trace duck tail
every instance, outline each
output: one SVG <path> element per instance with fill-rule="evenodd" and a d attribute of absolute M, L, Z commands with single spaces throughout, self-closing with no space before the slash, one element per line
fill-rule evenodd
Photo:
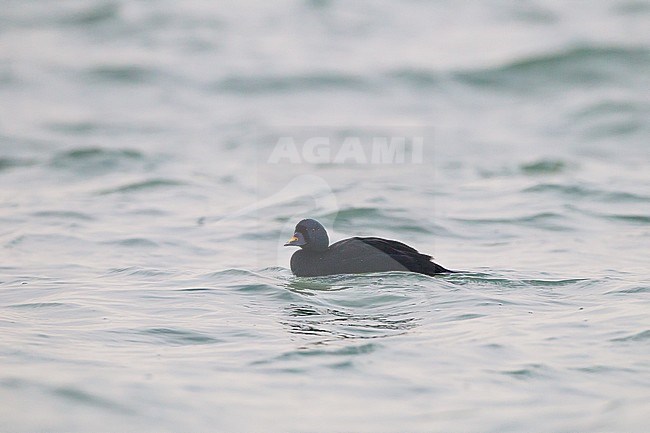
<path fill-rule="evenodd" d="M 432 261 L 429 261 L 429 265 L 427 268 L 425 273 L 428 275 L 432 275 L 444 273 L 455 273 L 458 271 L 455 271 L 447 269 L 440 265 Z"/>

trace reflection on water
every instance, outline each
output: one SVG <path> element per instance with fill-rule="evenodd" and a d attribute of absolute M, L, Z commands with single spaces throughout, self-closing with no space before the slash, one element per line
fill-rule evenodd
<path fill-rule="evenodd" d="M 383 313 L 370 314 L 324 307 L 318 308 L 308 305 L 297 305 L 293 304 L 286 307 L 285 313 L 291 318 L 283 322 L 291 333 L 323 336 L 333 339 L 366 339 L 386 337 L 401 334 L 417 326 L 418 319 L 413 316 L 414 312 L 402 311 L 398 313 Z"/>

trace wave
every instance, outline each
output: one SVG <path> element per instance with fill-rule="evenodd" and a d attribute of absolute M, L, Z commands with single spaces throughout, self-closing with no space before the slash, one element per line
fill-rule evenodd
<path fill-rule="evenodd" d="M 99 191 L 98 194 L 103 195 L 118 193 L 128 193 L 146 191 L 157 189 L 186 185 L 186 183 L 178 180 L 161 178 L 153 179 L 128 183 L 124 185 Z"/>
<path fill-rule="evenodd" d="M 609 341 L 616 342 L 643 342 L 647 340 L 650 340 L 650 330 L 646 330 L 635 334 L 624 337 L 618 338 L 616 338 Z"/>
<path fill-rule="evenodd" d="M 143 238 L 127 238 L 125 239 L 113 240 L 105 242 L 105 244 L 137 248 L 150 248 L 159 247 L 159 244 L 149 239 Z"/>
<path fill-rule="evenodd" d="M 49 395 L 61 400 L 59 404 L 71 405 L 78 407 L 81 405 L 112 411 L 122 415 L 134 415 L 135 411 L 124 403 L 105 396 L 97 392 L 97 388 L 90 392 L 79 387 L 71 385 L 62 386 L 58 385 L 52 385 L 50 378 L 41 381 L 34 379 L 36 376 L 32 375 L 31 379 L 25 379 L 16 377 L 3 379 L 0 383 L 0 389 L 10 389 L 15 393 L 23 393 L 27 391 L 32 394 L 44 395 Z"/>
<path fill-rule="evenodd" d="M 491 68 L 464 71 L 460 71 L 453 74 L 457 80 L 468 85 L 505 90 L 530 91 L 550 84 L 554 85 L 561 84 L 584 86 L 591 86 L 614 80 L 626 79 L 625 71 L 637 75 L 637 71 L 650 67 L 650 50 L 642 47 L 578 47 L 557 52 L 537 55 L 513 61 L 509 63 Z"/>
<path fill-rule="evenodd" d="M 427 219 L 425 220 L 409 216 L 403 209 L 386 209 L 378 207 L 347 207 L 318 217 L 326 221 L 333 221 L 339 229 L 344 229 L 357 230 L 361 226 L 365 231 L 370 229 L 394 232 L 396 237 L 398 233 L 423 234 L 434 234 L 444 236 L 455 236 L 452 232 L 446 228 Z M 356 232 L 355 235 L 377 235 L 375 232 L 362 234 Z"/>
<path fill-rule="evenodd" d="M 523 189 L 522 192 L 527 193 L 555 193 L 567 196 L 573 198 L 596 198 L 603 201 L 612 202 L 640 202 L 650 200 L 650 198 L 643 195 L 621 191 L 610 191 L 582 185 L 568 185 L 548 183 L 542 183 Z"/>
<path fill-rule="evenodd" d="M 248 76 L 234 76 L 225 78 L 211 85 L 212 91 L 228 93 L 249 94 L 272 93 L 288 93 L 315 90 L 354 90 L 365 91 L 371 88 L 370 82 L 362 76 L 337 72 L 316 72 L 293 75 L 270 75 Z"/>
<path fill-rule="evenodd" d="M 58 22 L 63 25 L 84 26 L 101 24 L 115 19 L 119 17 L 119 3 L 106 2 L 96 4 L 83 10 L 74 11 L 59 18 Z"/>
<path fill-rule="evenodd" d="M 132 149 L 111 149 L 100 147 L 80 147 L 63 151 L 56 154 L 49 160 L 48 164 L 52 169 L 63 170 L 84 177 L 99 175 L 115 171 L 122 171 L 134 168 L 141 167 L 151 159 L 140 152 Z"/>
<path fill-rule="evenodd" d="M 91 221 L 95 219 L 90 215 L 86 213 L 74 211 L 48 210 L 32 212 L 31 215 L 38 218 L 47 218 L 65 220 L 87 221 Z"/>
<path fill-rule="evenodd" d="M 108 331 L 112 334 L 119 334 L 120 338 L 124 339 L 157 345 L 181 346 L 192 345 L 200 345 L 220 343 L 221 340 L 206 334 L 193 330 L 178 328 L 156 327 L 151 328 L 116 330 Z"/>
<path fill-rule="evenodd" d="M 36 164 L 35 160 L 30 159 L 18 158 L 0 157 L 0 172 L 12 169 L 14 168 L 31 166 Z"/>
<path fill-rule="evenodd" d="M 368 92 L 379 91 L 389 85 L 403 85 L 419 89 L 441 87 L 450 79 L 474 87 L 492 88 L 499 90 L 529 91 L 559 84 L 585 86 L 591 86 L 638 75 L 638 71 L 650 67 L 650 50 L 644 47 L 606 46 L 585 46 L 538 54 L 490 67 L 447 71 L 430 68 L 404 67 L 381 71 L 357 74 L 343 71 L 315 71 L 300 73 L 229 76 L 215 82 L 209 87 L 214 92 L 255 95 L 267 93 L 293 93 L 306 91 L 337 90 Z M 130 71 L 122 71 L 129 75 Z"/>
<path fill-rule="evenodd" d="M 556 231 L 567 231 L 573 229 L 564 224 L 570 220 L 565 215 L 553 212 L 540 212 L 534 214 L 510 217 L 490 218 L 453 218 L 454 221 L 470 224 L 483 224 L 492 225 L 496 224 L 517 225 L 529 226 L 531 227 Z"/>
<path fill-rule="evenodd" d="M 534 175 L 545 174 L 554 174 L 562 172 L 567 168 L 567 164 L 564 161 L 556 159 L 541 159 L 529 163 L 521 164 L 519 167 L 522 172 L 526 174 Z"/>
<path fill-rule="evenodd" d="M 139 84 L 152 81 L 154 78 L 161 74 L 157 70 L 139 65 L 101 65 L 89 69 L 84 73 L 87 77 L 94 80 L 98 80 L 102 82 L 125 83 Z"/>

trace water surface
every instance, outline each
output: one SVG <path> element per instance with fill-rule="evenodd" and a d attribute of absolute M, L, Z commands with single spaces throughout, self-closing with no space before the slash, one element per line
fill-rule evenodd
<path fill-rule="evenodd" d="M 650 7 L 634 1 L 479 3 L 288 1 L 272 4 L 231 2 L 223 6 L 201 3 L 92 1 L 6 3 L 0 18 L 0 428 L 8 432 L 194 431 L 645 432 L 650 391 L 649 249 L 650 239 L 650 97 L 650 37 L 647 30 Z M 288 271 L 291 249 L 282 247 L 299 218 L 322 220 L 334 241 L 358 234 L 402 240 L 462 273 L 432 277 L 403 273 L 297 278 Z M 422 137 L 423 158 L 372 164 L 371 152 L 336 162 L 336 153 L 350 136 L 367 145 L 375 137 Z M 332 157 L 313 163 L 304 158 L 304 139 L 327 137 Z M 300 159 L 280 162 L 271 157 L 281 137 L 294 137 Z"/>

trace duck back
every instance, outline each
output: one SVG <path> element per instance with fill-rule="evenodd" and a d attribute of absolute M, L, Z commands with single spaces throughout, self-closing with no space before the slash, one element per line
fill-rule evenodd
<path fill-rule="evenodd" d="M 317 276 L 339 274 L 352 274 L 376 272 L 401 271 L 415 272 L 430 275 L 448 272 L 452 272 L 431 261 L 431 256 L 421 253 L 409 246 L 397 241 L 374 237 L 354 237 L 334 243 L 324 251 L 319 252 L 300 250 L 293 254 L 291 261 L 291 268 L 293 273 L 298 276 Z"/>

